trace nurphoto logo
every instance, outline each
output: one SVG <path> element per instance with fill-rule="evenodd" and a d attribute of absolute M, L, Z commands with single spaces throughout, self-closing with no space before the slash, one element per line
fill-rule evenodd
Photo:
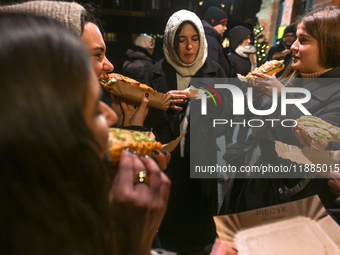
<path fill-rule="evenodd" d="M 309 90 L 303 88 L 293 87 L 285 87 L 281 89 L 281 115 L 286 116 L 286 108 L 288 104 L 295 104 L 298 109 L 305 115 L 311 115 L 311 113 L 302 105 L 311 99 L 311 94 Z M 244 115 L 245 111 L 244 104 L 245 96 L 240 88 L 234 85 L 228 84 L 215 84 L 215 88 L 223 89 L 227 89 L 231 92 L 233 100 L 233 115 Z M 278 97 L 277 88 L 273 88 L 272 93 L 272 105 L 270 109 L 264 110 L 260 110 L 256 109 L 253 105 L 253 88 L 248 86 L 247 91 L 247 104 L 249 111 L 255 115 L 263 116 L 272 114 L 277 108 L 278 104 Z M 207 96 L 202 97 L 201 108 L 201 114 L 206 116 L 207 112 Z M 306 96 L 303 98 L 291 98 L 287 97 L 287 93 L 301 93 Z M 221 100 L 215 89 L 211 86 L 204 84 L 209 87 L 212 91 L 216 92 L 216 96 Z M 212 96 L 210 92 L 208 94 Z"/>

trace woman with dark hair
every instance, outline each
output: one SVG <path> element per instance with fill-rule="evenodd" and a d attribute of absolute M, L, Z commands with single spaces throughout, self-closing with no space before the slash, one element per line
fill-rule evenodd
<path fill-rule="evenodd" d="M 293 57 L 291 64 L 282 76 L 282 81 L 287 86 L 303 87 L 311 93 L 311 99 L 302 105 L 313 115 L 336 126 L 340 126 L 340 69 L 340 36 L 338 32 L 340 28 L 340 7 L 328 6 L 307 13 L 299 19 L 297 27 L 297 39 L 291 47 Z M 329 191 L 328 179 L 315 178 L 312 173 L 307 173 L 304 179 L 256 179 L 256 174 L 251 174 L 247 180 L 241 179 L 234 179 L 233 187 L 226 200 L 226 206 L 223 213 L 234 213 L 295 200 L 318 194 L 324 206 L 332 211 L 339 222 L 339 206 L 336 202 L 337 197 Z M 288 165 L 292 163 L 278 157 L 274 145 L 274 139 L 290 145 L 303 146 L 308 146 L 309 142 L 305 141 L 297 129 L 290 127 L 285 127 L 278 121 L 273 125 L 267 125 L 254 132 L 254 143 L 247 149 L 243 159 L 248 158 L 240 162 L 240 156 L 234 157 L 236 150 L 225 157 L 231 165 L 238 158 L 237 162 L 245 165 L 250 163 L 254 165 L 267 164 L 274 165 Z M 271 96 L 274 86 L 278 91 L 278 106 L 281 105 L 281 89 L 285 86 L 273 76 L 253 72 L 253 74 L 261 78 L 256 80 L 254 85 Z M 280 111 L 281 107 L 265 118 L 270 119 L 280 120 L 285 119 L 295 120 L 305 114 L 294 104 L 287 104 L 286 115 L 282 116 Z M 331 143 L 324 149 L 331 150 L 339 150 L 339 144 Z M 261 109 L 269 109 L 273 101 L 265 102 L 268 97 L 262 102 Z M 305 97 L 300 93 L 291 93 L 288 98 L 298 99 Z M 285 126 L 293 126 L 293 121 L 291 125 L 287 121 Z M 260 156 L 254 157 L 255 154 Z"/>
<path fill-rule="evenodd" d="M 159 92 L 171 94 L 172 98 L 170 109 L 164 112 L 150 107 L 144 126 L 151 128 L 159 141 L 166 143 L 176 138 L 182 133 L 190 130 L 189 115 L 190 103 L 186 99 L 189 93 L 181 91 L 189 87 L 191 77 L 227 77 L 220 65 L 207 57 L 207 44 L 202 23 L 196 14 L 186 10 L 182 10 L 173 14 L 169 19 L 166 26 L 164 36 L 164 50 L 165 58 L 154 65 L 146 75 L 145 82 Z M 190 154 L 189 147 L 190 132 L 187 132 L 183 140 L 172 153 L 172 159 L 167 168 L 166 173 L 172 182 L 172 188 L 167 211 L 159 231 L 160 242 L 163 248 L 175 251 L 179 254 L 195 254 L 203 251 L 204 247 L 214 242 L 216 234 L 213 216 L 217 214 L 217 179 L 190 179 Z M 217 160 L 216 148 L 202 148 L 206 154 Z M 214 134 L 214 130 L 205 129 L 207 133 Z"/>
<path fill-rule="evenodd" d="M 116 176 L 112 181 L 107 168 L 102 161 L 108 129 L 117 119 L 116 114 L 100 100 L 100 87 L 97 76 L 93 69 L 87 49 L 79 37 L 57 22 L 49 19 L 30 16 L 23 14 L 11 14 L 1 13 L 0 18 L 0 127 L 0 219 L 0 251 L 6 254 L 149 254 L 152 241 L 166 208 L 170 182 L 153 160 L 147 157 L 139 158 L 131 153 L 123 152 Z M 134 178 L 141 171 L 148 171 L 151 184 L 134 184 Z M 159 152 L 158 161 L 164 163 L 167 159 Z"/>
<path fill-rule="evenodd" d="M 18 4 L 0 6 L 0 12 L 26 13 L 38 16 L 51 18 L 62 23 L 75 33 L 82 38 L 88 49 L 92 60 L 92 64 L 96 74 L 99 78 L 115 69 L 112 64 L 106 57 L 106 46 L 102 34 L 102 30 L 100 25 L 100 21 L 95 18 L 95 10 L 88 4 L 85 9 L 82 5 L 75 2 L 59 1 L 44 1 L 29 1 Z M 114 98 L 114 100 L 112 100 L 110 93 L 102 89 L 102 100 L 113 108 L 118 115 L 118 124 L 128 126 L 133 125 L 142 126 L 148 109 L 147 110 L 148 99 L 146 95 L 142 98 L 140 107 L 136 109 L 131 102 L 125 101 L 125 100 L 121 103 Z"/>

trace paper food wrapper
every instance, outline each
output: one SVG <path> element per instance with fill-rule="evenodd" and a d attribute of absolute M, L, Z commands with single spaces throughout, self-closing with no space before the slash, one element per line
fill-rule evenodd
<path fill-rule="evenodd" d="M 275 141 L 275 148 L 277 153 L 279 157 L 290 160 L 299 164 L 310 164 L 308 165 L 315 164 L 313 165 L 320 164 L 325 164 L 329 166 L 332 165 L 338 164 L 340 159 L 340 151 L 331 151 L 306 147 L 300 147 L 286 144 L 279 141 Z"/>
<path fill-rule="evenodd" d="M 241 213 L 214 217 L 218 235 L 220 240 L 225 242 L 232 247 L 238 250 L 238 255 L 319 255 L 335 255 L 340 254 L 340 229 L 338 225 L 327 213 L 318 196 L 314 196 L 308 198 L 288 203 L 262 208 Z"/>
<path fill-rule="evenodd" d="M 182 91 L 189 92 L 190 92 L 190 97 L 188 98 L 189 100 L 192 99 L 200 99 L 202 98 L 202 94 L 206 93 L 202 90 L 194 87 L 195 86 L 190 86 L 190 87 Z"/>
<path fill-rule="evenodd" d="M 250 83 L 249 82 L 246 77 L 238 73 L 237 74 L 237 78 L 241 81 L 246 83 Z"/>
<path fill-rule="evenodd" d="M 166 144 L 163 144 L 162 149 L 169 152 L 173 151 L 177 146 L 183 137 L 186 133 L 185 131 L 184 133 L 183 133 L 176 139 Z"/>
<path fill-rule="evenodd" d="M 190 99 L 201 99 L 203 94 L 206 93 L 203 90 L 196 88 L 192 86 L 190 86 L 190 87 L 184 90 L 185 91 L 189 91 L 190 93 Z"/>
<path fill-rule="evenodd" d="M 162 110 L 167 110 L 169 107 L 170 103 L 171 95 L 169 95 L 154 91 L 149 91 L 117 80 L 115 84 L 112 89 L 106 89 L 106 90 L 115 95 L 122 98 L 129 100 L 133 102 L 140 103 L 143 96 L 147 91 L 149 94 L 149 102 L 148 106 L 156 108 Z"/>

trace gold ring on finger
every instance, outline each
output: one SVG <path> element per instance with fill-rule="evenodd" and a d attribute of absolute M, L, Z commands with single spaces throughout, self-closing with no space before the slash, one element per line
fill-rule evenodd
<path fill-rule="evenodd" d="M 141 171 L 135 176 L 134 180 L 134 184 L 143 183 L 144 183 L 148 185 L 150 184 L 149 181 L 149 173 L 148 175 L 147 171 Z"/>

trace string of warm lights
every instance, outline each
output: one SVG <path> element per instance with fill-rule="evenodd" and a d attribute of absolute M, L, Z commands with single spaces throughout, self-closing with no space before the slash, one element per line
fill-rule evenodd
<path fill-rule="evenodd" d="M 262 64 L 263 61 L 266 55 L 266 52 L 268 48 L 269 48 L 267 39 L 266 39 L 265 35 L 262 34 L 263 29 L 264 31 L 264 27 L 258 24 L 254 27 L 253 31 L 254 37 L 254 46 L 255 46 L 257 50 L 258 64 Z"/>
<path fill-rule="evenodd" d="M 199 5 L 202 6 L 204 3 L 204 1 L 199 1 Z M 226 5 L 222 3 L 220 4 L 221 8 L 224 8 L 225 6 Z"/>

